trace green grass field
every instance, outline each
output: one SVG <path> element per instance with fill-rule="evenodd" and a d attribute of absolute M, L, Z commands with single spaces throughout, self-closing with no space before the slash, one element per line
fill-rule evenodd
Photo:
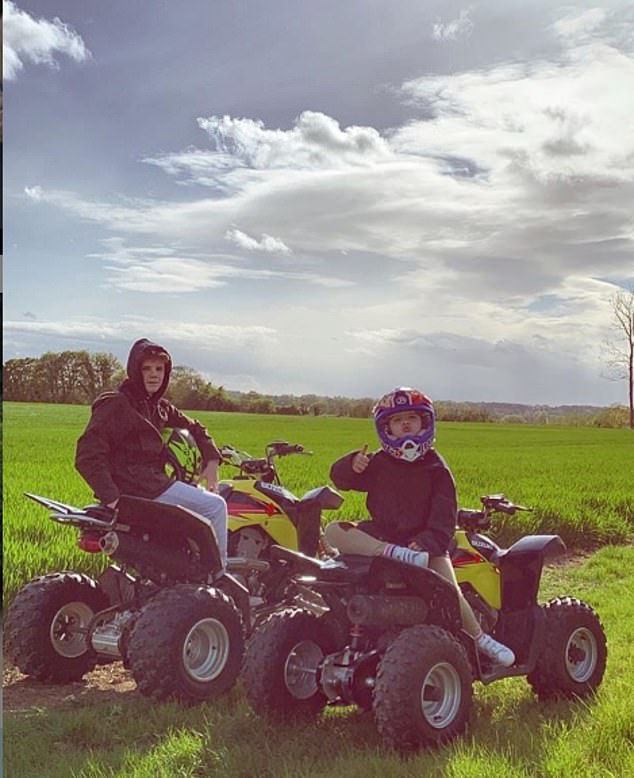
<path fill-rule="evenodd" d="M 523 678 L 511 678 L 485 687 L 476 683 L 470 730 L 452 745 L 404 759 L 383 748 L 370 714 L 362 714 L 352 708 L 329 709 L 314 722 L 281 727 L 250 712 L 239 687 L 217 702 L 190 708 L 154 703 L 136 696 L 117 703 L 74 708 L 71 701 L 62 709 L 38 709 L 5 715 L 5 774 L 11 778 L 230 778 L 460 778 L 623 778 L 634 775 L 634 607 L 625 592 L 634 591 L 634 547 L 604 547 L 580 568 L 547 570 L 542 588 L 545 598 L 568 592 L 587 600 L 598 610 L 607 631 L 609 652 L 607 671 L 596 699 L 579 702 L 538 703 Z"/>
<path fill-rule="evenodd" d="M 628 430 L 515 426 L 490 424 L 445 423 L 438 426 L 437 449 L 446 457 L 455 475 L 462 506 L 478 507 L 481 494 L 503 491 L 514 501 L 535 507 L 535 512 L 502 519 L 497 525 L 497 540 L 504 544 L 525 533 L 558 532 L 570 548 L 594 548 L 604 543 L 626 543 L 634 532 L 634 486 L 632 476 L 634 457 L 634 435 Z M 81 506 L 92 501 L 92 493 L 73 468 L 75 443 L 89 416 L 89 408 L 79 406 L 4 403 L 4 602 L 27 580 L 41 573 L 67 568 L 92 572 L 104 558 L 83 553 L 75 547 L 75 532 L 49 521 L 45 510 L 23 497 L 25 490 Z M 347 418 L 266 416 L 199 412 L 197 416 L 207 424 L 218 444 L 230 444 L 260 456 L 266 443 L 279 438 L 301 443 L 314 455 L 287 457 L 278 465 L 285 485 L 297 494 L 328 481 L 330 464 L 343 454 L 368 442 L 372 449 L 375 438 L 371 421 Z M 364 517 L 364 495 L 346 492 L 344 504 L 335 515 L 340 518 Z M 224 466 L 223 477 L 231 477 L 231 468 Z"/>
<path fill-rule="evenodd" d="M 542 599 L 564 593 L 583 598 L 596 608 L 605 625 L 609 646 L 607 673 L 595 700 L 539 704 L 523 678 L 513 678 L 485 687 L 477 684 L 468 734 L 449 746 L 402 759 L 382 747 L 371 716 L 349 708 L 329 709 L 313 723 L 282 727 L 252 714 L 238 687 L 220 701 L 192 708 L 153 703 L 134 694 L 116 703 L 32 710 L 5 715 L 4 768 L 10 778 L 168 778 L 220 776 L 230 778 L 368 778 L 429 776 L 471 778 L 494 774 L 497 778 L 590 778 L 634 775 L 634 607 L 628 594 L 634 591 L 634 547 L 611 545 L 597 551 L 581 566 L 547 568 L 542 587 Z M 503 491 L 515 501 L 536 506 L 534 514 L 523 514 L 500 525 L 497 538 L 503 543 L 528 532 L 559 531 L 573 549 L 631 542 L 634 529 L 633 434 L 626 430 L 511 426 L 476 424 L 443 424 L 438 431 L 438 448 L 453 468 L 463 505 L 476 506 L 480 494 Z M 46 511 L 22 497 L 22 492 L 31 491 L 80 505 L 91 501 L 90 491 L 73 470 L 74 445 L 89 415 L 86 407 L 9 404 L 4 405 L 4 603 L 29 577 L 62 569 L 89 570 L 100 558 L 75 549 L 75 533 L 48 520 Z M 367 420 L 199 414 L 219 443 L 229 443 L 258 455 L 267 441 L 282 438 L 304 444 L 315 456 L 282 459 L 280 470 L 287 487 L 298 493 L 328 481 L 329 466 L 337 457 L 374 439 L 371 423 Z M 333 517 L 364 516 L 362 495 L 347 494 L 345 504 Z"/>

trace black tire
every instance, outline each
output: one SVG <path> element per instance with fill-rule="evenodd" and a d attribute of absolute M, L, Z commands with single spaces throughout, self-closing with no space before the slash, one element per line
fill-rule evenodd
<path fill-rule="evenodd" d="M 541 700 L 578 697 L 582 698 L 592 695 L 601 683 L 605 671 L 607 656 L 607 641 L 603 626 L 594 610 L 584 602 L 572 597 L 558 597 L 541 606 L 545 617 L 544 632 L 544 643 L 535 668 L 527 677 L 529 683 Z"/>
<path fill-rule="evenodd" d="M 77 680 L 97 665 L 97 655 L 87 642 L 86 631 L 95 614 L 109 606 L 108 600 L 95 581 L 86 575 L 70 572 L 59 572 L 37 578 L 25 585 L 16 595 L 8 609 L 5 625 L 5 656 L 23 673 L 41 682 L 62 683 Z"/>
<path fill-rule="evenodd" d="M 212 700 L 233 686 L 239 674 L 244 652 L 244 640 L 241 614 L 228 596 L 219 590 L 201 586 L 182 584 L 160 591 L 144 606 L 134 624 L 127 642 L 126 661 L 141 693 L 156 700 L 174 699 L 184 703 L 197 703 Z"/>
<path fill-rule="evenodd" d="M 283 719 L 316 716 L 325 706 L 327 700 L 316 680 L 320 660 L 337 649 L 336 640 L 331 627 L 322 619 L 302 609 L 286 608 L 270 615 L 258 628 L 247 643 L 243 673 L 243 681 L 248 702 L 256 712 Z"/>
<path fill-rule="evenodd" d="M 403 630 L 387 649 L 379 665 L 374 693 L 373 708 L 378 729 L 387 746 L 404 751 L 412 750 L 424 746 L 435 746 L 453 739 L 465 730 L 470 714 L 472 699 L 472 674 L 466 651 L 459 641 L 447 631 L 433 625 L 417 625 Z"/>

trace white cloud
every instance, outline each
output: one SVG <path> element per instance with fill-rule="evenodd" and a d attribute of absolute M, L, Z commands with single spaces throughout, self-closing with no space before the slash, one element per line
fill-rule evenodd
<path fill-rule="evenodd" d="M 170 174 L 198 184 L 230 190 L 262 180 L 257 171 L 335 171 L 368 167 L 395 159 L 386 139 L 373 127 L 350 126 L 342 129 L 335 119 L 319 112 L 304 111 L 289 130 L 267 129 L 261 121 L 251 119 L 213 116 L 198 119 L 198 124 L 207 134 L 213 146 L 213 151 L 205 151 L 191 148 L 181 152 L 144 158 L 144 162 L 160 167 Z"/>
<path fill-rule="evenodd" d="M 473 29 L 473 23 L 470 17 L 471 11 L 471 7 L 459 11 L 459 16 L 451 21 L 446 23 L 438 22 L 434 23 L 432 33 L 434 40 L 456 40 L 459 38 L 468 37 L 471 33 Z"/>
<path fill-rule="evenodd" d="M 181 183 L 206 185 L 204 198 L 192 187 L 190 200 L 92 202 L 76 194 L 33 186 L 24 191 L 34 208 L 52 204 L 147 247 L 109 246 L 101 256 L 109 285 L 122 290 L 161 293 L 209 290 L 246 280 L 301 283 L 305 311 L 287 307 L 296 289 L 288 283 L 275 286 L 279 306 L 268 312 L 298 383 L 322 380 L 319 367 L 328 364 L 328 375 L 352 373 L 349 386 L 368 380 L 368 391 L 381 391 L 380 379 L 417 383 L 414 367 L 445 366 L 448 378 L 434 390 L 438 396 L 460 398 L 450 389 L 465 379 L 460 362 L 476 367 L 474 387 L 496 386 L 496 370 L 504 377 L 499 390 L 522 386 L 522 360 L 532 381 L 551 373 L 582 385 L 600 363 L 596 336 L 607 329 L 609 284 L 598 279 L 631 277 L 633 231 L 630 205 L 634 197 L 634 137 L 626 131 L 634 119 L 634 56 L 624 41 L 621 20 L 603 10 L 560 21 L 556 31 L 562 48 L 556 56 L 528 63 L 503 64 L 446 75 L 411 79 L 402 88 L 403 99 L 425 110 L 424 116 L 382 134 L 372 127 L 341 127 L 333 117 L 305 111 L 289 129 L 269 129 L 259 120 L 215 116 L 199 120 L 213 147 L 144 158 Z M 372 280 L 359 259 L 360 254 L 379 268 Z M 356 285 L 341 271 L 357 267 Z M 327 338 L 339 338 L 330 352 Z M 411 371 L 411 377 L 397 375 L 400 369 Z"/>
<path fill-rule="evenodd" d="M 3 72 L 6 80 L 15 80 L 27 61 L 36 64 L 44 64 L 55 69 L 58 65 L 53 55 L 60 53 L 78 62 L 84 61 L 91 56 L 80 35 L 56 17 L 51 21 L 44 19 L 36 19 L 26 12 L 21 10 L 10 0 L 3 0 Z"/>
<path fill-rule="evenodd" d="M 271 269 L 258 266 L 253 267 L 239 257 L 227 254 L 218 254 L 201 257 L 187 254 L 163 247 L 130 247 L 119 237 L 104 240 L 104 252 L 89 254 L 89 258 L 102 260 L 107 273 L 106 285 L 122 290 L 171 295 L 221 287 L 238 280 L 278 281 L 283 280 L 333 288 L 350 286 L 352 282 L 304 270 L 297 270 L 292 267 Z"/>
<path fill-rule="evenodd" d="M 248 251 L 258 251 L 266 253 L 285 254 L 291 254 L 290 248 L 283 243 L 280 239 L 264 234 L 262 235 L 262 239 L 259 241 L 236 228 L 232 228 L 225 233 L 225 239 Z"/>
<path fill-rule="evenodd" d="M 608 11 L 604 8 L 591 8 L 581 13 L 573 12 L 558 20 L 553 24 L 553 28 L 556 34 L 562 38 L 565 42 L 577 44 L 591 40 L 594 34 L 605 20 L 608 15 Z"/>
<path fill-rule="evenodd" d="M 269 326 L 252 325 L 185 323 L 179 320 L 172 320 L 166 317 L 159 321 L 149 320 L 144 317 L 126 317 L 124 321 L 115 322 L 107 321 L 94 317 L 77 317 L 65 320 L 27 321 L 5 321 L 3 326 L 7 333 L 25 333 L 67 338 L 80 341 L 96 342 L 105 339 L 130 345 L 138 337 L 148 337 L 148 331 L 154 339 L 199 348 L 204 351 L 220 349 L 228 351 L 237 348 L 254 347 L 259 343 L 270 342 L 276 338 L 276 331 Z"/>

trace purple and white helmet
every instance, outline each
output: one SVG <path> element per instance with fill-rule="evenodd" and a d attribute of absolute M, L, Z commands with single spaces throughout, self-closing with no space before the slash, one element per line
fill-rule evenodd
<path fill-rule="evenodd" d="M 407 387 L 399 387 L 380 398 L 373 408 L 372 413 L 379 440 L 384 451 L 398 460 L 413 462 L 423 457 L 432 446 L 435 438 L 435 415 L 432 400 L 418 390 Z M 389 433 L 388 421 L 391 416 L 408 411 L 417 413 L 421 417 L 423 424 L 421 431 L 415 435 L 409 435 L 399 438 L 392 437 Z"/>

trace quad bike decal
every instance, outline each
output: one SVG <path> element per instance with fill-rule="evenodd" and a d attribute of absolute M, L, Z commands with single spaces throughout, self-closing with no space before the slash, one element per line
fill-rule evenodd
<path fill-rule="evenodd" d="M 244 581 L 254 601 L 259 602 L 257 618 L 280 603 L 286 595 L 287 577 L 280 574 L 279 565 L 271 564 L 271 550 L 276 544 L 314 557 L 322 554 L 322 511 L 337 509 L 344 500 L 336 490 L 326 485 L 309 490 L 300 499 L 282 484 L 276 465 L 276 459 L 292 455 L 309 455 L 302 445 L 283 441 L 274 441 L 265 446 L 265 456 L 260 459 L 226 445 L 220 450 L 224 462 L 239 471 L 233 478 L 222 480 L 219 485 L 219 493 L 225 498 L 228 507 L 229 551 L 228 568 Z"/>

